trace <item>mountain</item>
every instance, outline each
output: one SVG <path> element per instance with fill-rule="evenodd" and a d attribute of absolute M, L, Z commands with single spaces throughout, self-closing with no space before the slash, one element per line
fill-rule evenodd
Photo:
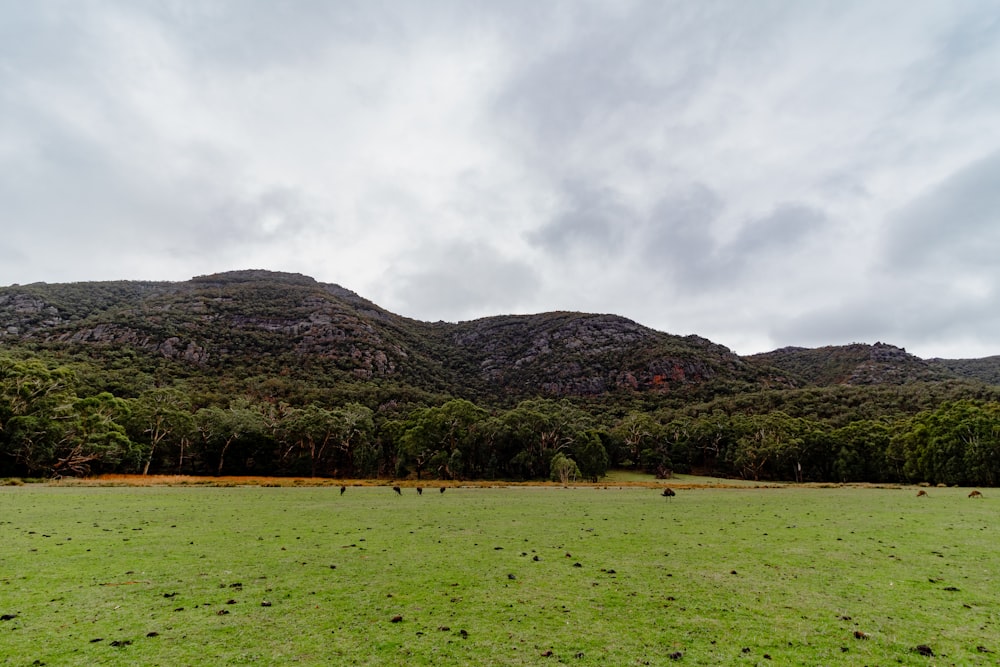
<path fill-rule="evenodd" d="M 929 382 L 953 379 L 962 375 L 942 364 L 926 361 L 908 353 L 905 349 L 878 342 L 872 345 L 856 343 L 842 346 L 828 346 L 812 349 L 796 347 L 788 347 L 747 357 L 752 362 L 769 366 L 787 375 L 792 385 L 799 386 L 811 386 L 904 384 L 916 382 Z"/>
<path fill-rule="evenodd" d="M 395 315 L 339 285 L 321 283 L 304 275 L 253 270 L 200 276 L 185 282 L 113 282 L 16 285 L 0 289 L 0 347 L 32 349 L 52 354 L 77 354 L 111 363 L 126 350 L 136 355 L 135 364 L 149 375 L 167 374 L 307 379 L 318 386 L 364 382 L 407 387 L 426 392 L 496 400 L 544 396 L 598 396 L 613 393 L 636 393 L 692 395 L 734 386 L 754 386 L 766 381 L 766 372 L 718 344 L 696 336 L 681 337 L 659 332 L 618 316 L 561 312 L 522 316 L 499 316 L 455 324 L 422 322 Z"/>
<path fill-rule="evenodd" d="M 393 314 L 348 289 L 299 274 L 246 270 L 200 276 L 184 282 L 130 281 L 16 285 L 0 288 L 0 348 L 91 360 L 107 370 L 119 369 L 117 393 L 129 393 L 124 385 L 134 382 L 136 391 L 165 377 L 179 377 L 236 388 L 266 384 L 260 391 L 299 391 L 279 384 L 303 385 L 322 391 L 370 391 L 374 386 L 387 395 L 454 396 L 489 402 L 509 403 L 532 397 L 643 397 L 658 405 L 768 389 L 909 384 L 964 380 L 1000 385 L 1000 356 L 981 360 L 923 360 L 887 343 L 830 346 L 813 349 L 791 347 L 745 357 L 699 336 L 683 337 L 656 331 L 617 315 L 564 312 L 489 317 L 461 323 L 421 322 Z"/>
<path fill-rule="evenodd" d="M 611 465 L 659 473 L 693 470 L 747 478 L 997 485 L 1000 479 L 995 433 L 1000 429 L 1000 360 L 924 360 L 886 343 L 783 349 L 744 358 L 705 338 L 662 333 L 615 315 L 566 312 L 498 316 L 456 323 L 418 321 L 396 315 L 345 288 L 298 274 L 250 270 L 200 276 L 184 282 L 134 281 L 16 285 L 0 288 L 0 475 L 83 475 L 104 471 L 404 478 L 414 474 L 459 479 L 544 479 L 556 474 L 558 456 L 568 457 L 585 477 L 597 480 Z"/>
<path fill-rule="evenodd" d="M 993 356 L 980 359 L 967 359 L 949 360 L 936 358 L 928 361 L 933 367 L 939 367 L 944 372 L 954 374 L 968 379 L 980 381 L 992 385 L 1000 385 L 1000 356 Z"/>

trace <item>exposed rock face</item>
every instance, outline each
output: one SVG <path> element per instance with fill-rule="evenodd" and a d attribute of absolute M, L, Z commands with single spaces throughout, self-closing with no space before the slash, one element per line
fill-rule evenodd
<path fill-rule="evenodd" d="M 0 320 L 3 324 L 3 329 L 0 334 L 17 335 L 23 330 L 35 327 L 51 327 L 58 326 L 61 322 L 58 309 L 48 304 L 43 300 L 28 294 L 14 292 L 0 295 Z"/>
<path fill-rule="evenodd" d="M 206 350 L 192 341 L 188 341 L 186 344 L 176 337 L 170 337 L 158 346 L 157 351 L 167 358 L 178 359 L 194 364 L 203 365 L 208 361 L 209 356 Z"/>

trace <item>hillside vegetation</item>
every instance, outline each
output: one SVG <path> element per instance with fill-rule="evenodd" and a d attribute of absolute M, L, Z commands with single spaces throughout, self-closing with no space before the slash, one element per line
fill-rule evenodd
<path fill-rule="evenodd" d="M 79 475 L 101 472 L 311 475 L 341 477 L 394 477 L 598 479 L 610 467 L 640 468 L 663 475 L 692 469 L 733 476 L 824 481 L 920 481 L 955 484 L 995 484 L 1000 478 L 997 360 L 924 361 L 886 343 L 808 349 L 790 348 L 744 358 L 704 338 L 660 333 L 619 316 L 563 312 L 486 318 L 457 324 L 420 322 L 392 314 L 349 290 L 297 274 L 239 271 L 198 277 L 186 282 L 123 282 L 17 285 L 0 289 L 0 475 Z"/>

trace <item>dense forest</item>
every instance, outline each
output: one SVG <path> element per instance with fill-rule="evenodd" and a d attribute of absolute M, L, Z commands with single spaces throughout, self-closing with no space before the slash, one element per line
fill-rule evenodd
<path fill-rule="evenodd" d="M 210 475 L 248 474 L 358 478 L 599 480 L 610 467 L 642 469 L 661 476 L 690 471 L 759 480 L 914 482 L 991 486 L 1000 483 L 1000 386 L 996 386 L 997 360 L 921 360 L 890 344 L 857 344 L 808 350 L 794 347 L 745 358 L 703 338 L 659 333 L 617 316 L 568 313 L 497 317 L 455 324 L 417 322 L 389 313 L 346 289 L 294 274 L 245 271 L 199 277 L 183 283 L 124 282 L 0 287 L 0 476 L 78 476 L 110 472 Z"/>

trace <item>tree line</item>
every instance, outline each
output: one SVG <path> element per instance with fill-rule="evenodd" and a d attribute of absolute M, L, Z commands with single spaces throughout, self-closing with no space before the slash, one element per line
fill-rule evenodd
<path fill-rule="evenodd" d="M 638 469 L 665 477 L 674 472 L 695 472 L 748 479 L 829 482 L 915 482 L 991 486 L 1000 484 L 1000 401 L 979 399 L 948 400 L 910 414 L 873 415 L 861 410 L 854 419 L 797 416 L 772 403 L 716 405 L 699 410 L 664 408 L 647 409 L 536 398 L 508 407 L 481 406 L 464 399 L 443 400 L 433 405 L 282 400 L 255 393 L 206 397 L 192 393 L 179 383 L 153 387 L 124 398 L 111 391 L 90 391 L 71 368 L 33 358 L 0 357 L 0 476 L 58 477 L 110 473 L 216 475 L 238 474 L 368 478 L 555 480 L 565 482 L 600 479 L 611 468 Z"/>

